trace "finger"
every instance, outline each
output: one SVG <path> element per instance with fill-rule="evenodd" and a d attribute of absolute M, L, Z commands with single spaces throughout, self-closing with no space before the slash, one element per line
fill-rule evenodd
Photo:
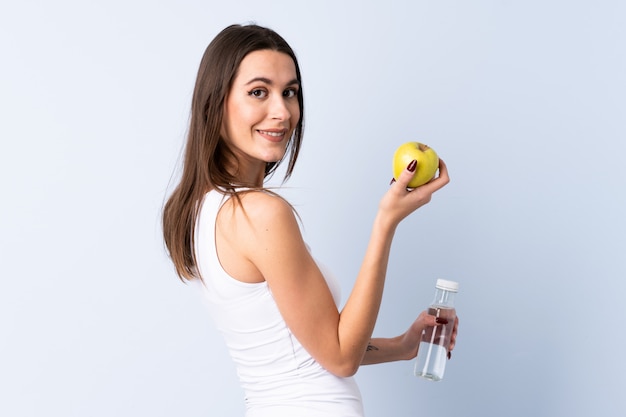
<path fill-rule="evenodd" d="M 446 164 L 444 160 L 443 159 L 439 159 L 439 165 L 437 178 L 436 176 L 433 180 L 434 181 L 449 182 L 449 172 Z"/>
<path fill-rule="evenodd" d="M 406 190 L 410 181 L 411 181 L 414 175 L 417 168 L 417 160 L 412 160 L 396 179 L 395 184 L 394 184 L 392 180 L 392 185 L 394 185 L 397 187 L 401 187 L 401 189 Z"/>
<path fill-rule="evenodd" d="M 445 163 L 442 159 L 439 159 L 439 173 L 438 178 L 445 177 L 449 182 L 449 175 L 448 171 L 447 166 Z"/>
<path fill-rule="evenodd" d="M 436 316 L 430 314 L 426 311 L 423 311 L 418 317 L 415 321 L 414 324 L 420 328 L 420 330 L 426 327 L 434 327 L 440 325 L 438 324 Z"/>
<path fill-rule="evenodd" d="M 449 183 L 449 176 L 447 167 L 445 163 L 442 159 L 439 159 L 439 175 L 427 183 L 417 188 L 424 190 L 424 192 L 432 194 L 443 187 Z"/>
<path fill-rule="evenodd" d="M 449 346 L 449 351 L 452 351 L 454 347 L 456 344 L 456 340 L 458 329 L 459 320 L 456 316 L 453 329 Z"/>

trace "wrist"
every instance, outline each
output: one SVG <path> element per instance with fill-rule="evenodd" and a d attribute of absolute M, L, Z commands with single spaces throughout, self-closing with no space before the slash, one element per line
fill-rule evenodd
<path fill-rule="evenodd" d="M 406 333 L 405 333 L 397 337 L 397 342 L 398 356 L 403 360 L 411 360 L 415 358 L 417 354 L 418 344 L 419 346 L 419 341 L 415 341 Z"/>
<path fill-rule="evenodd" d="M 394 235 L 399 223 L 390 218 L 389 216 L 380 211 L 379 211 L 376 216 L 374 220 L 374 228 L 380 231 L 384 235 L 391 237 Z"/>

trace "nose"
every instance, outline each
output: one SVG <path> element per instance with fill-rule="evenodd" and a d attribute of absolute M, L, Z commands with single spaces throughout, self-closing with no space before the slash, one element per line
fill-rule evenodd
<path fill-rule="evenodd" d="M 289 120 L 291 117 L 291 111 L 284 97 L 276 95 L 271 101 L 270 104 L 269 114 L 272 119 L 281 120 Z"/>

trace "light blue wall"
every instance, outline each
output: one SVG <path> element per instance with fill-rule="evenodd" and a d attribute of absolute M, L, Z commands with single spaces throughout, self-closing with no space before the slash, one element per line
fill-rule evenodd
<path fill-rule="evenodd" d="M 0 5 L 0 189 L 2 193 L 0 224 L 0 416 L 222 416 L 243 414 L 242 396 L 230 360 L 194 289 L 177 281 L 160 240 L 159 212 L 183 142 L 195 72 L 205 46 L 224 25 L 252 21 L 277 29 L 295 48 L 303 70 L 307 120 L 304 149 L 296 172 L 284 191 L 304 219 L 306 239 L 315 253 L 341 277 L 345 298 L 357 271 L 378 201 L 390 181 L 392 150 L 406 140 L 421 140 L 431 145 L 448 164 L 452 181 L 431 203 L 402 224 L 394 244 L 386 290 L 376 335 L 399 335 L 431 300 L 435 280 L 440 277 L 460 281 L 458 308 L 461 319 L 458 342 L 443 383 L 430 383 L 412 377 L 412 362 L 362 368 L 357 375 L 369 416 L 625 416 L 624 317 L 626 177 L 623 171 L 626 134 L 626 3 L 619 1 L 317 1 L 305 6 L 293 1 L 258 2 L 24 1 Z"/>

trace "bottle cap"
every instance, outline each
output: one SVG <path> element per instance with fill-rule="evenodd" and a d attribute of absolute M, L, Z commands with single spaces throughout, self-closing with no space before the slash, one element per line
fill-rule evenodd
<path fill-rule="evenodd" d="M 456 282 L 443 279 L 438 279 L 436 284 L 436 288 L 448 291 L 454 292 L 458 292 L 458 290 L 459 284 Z"/>

